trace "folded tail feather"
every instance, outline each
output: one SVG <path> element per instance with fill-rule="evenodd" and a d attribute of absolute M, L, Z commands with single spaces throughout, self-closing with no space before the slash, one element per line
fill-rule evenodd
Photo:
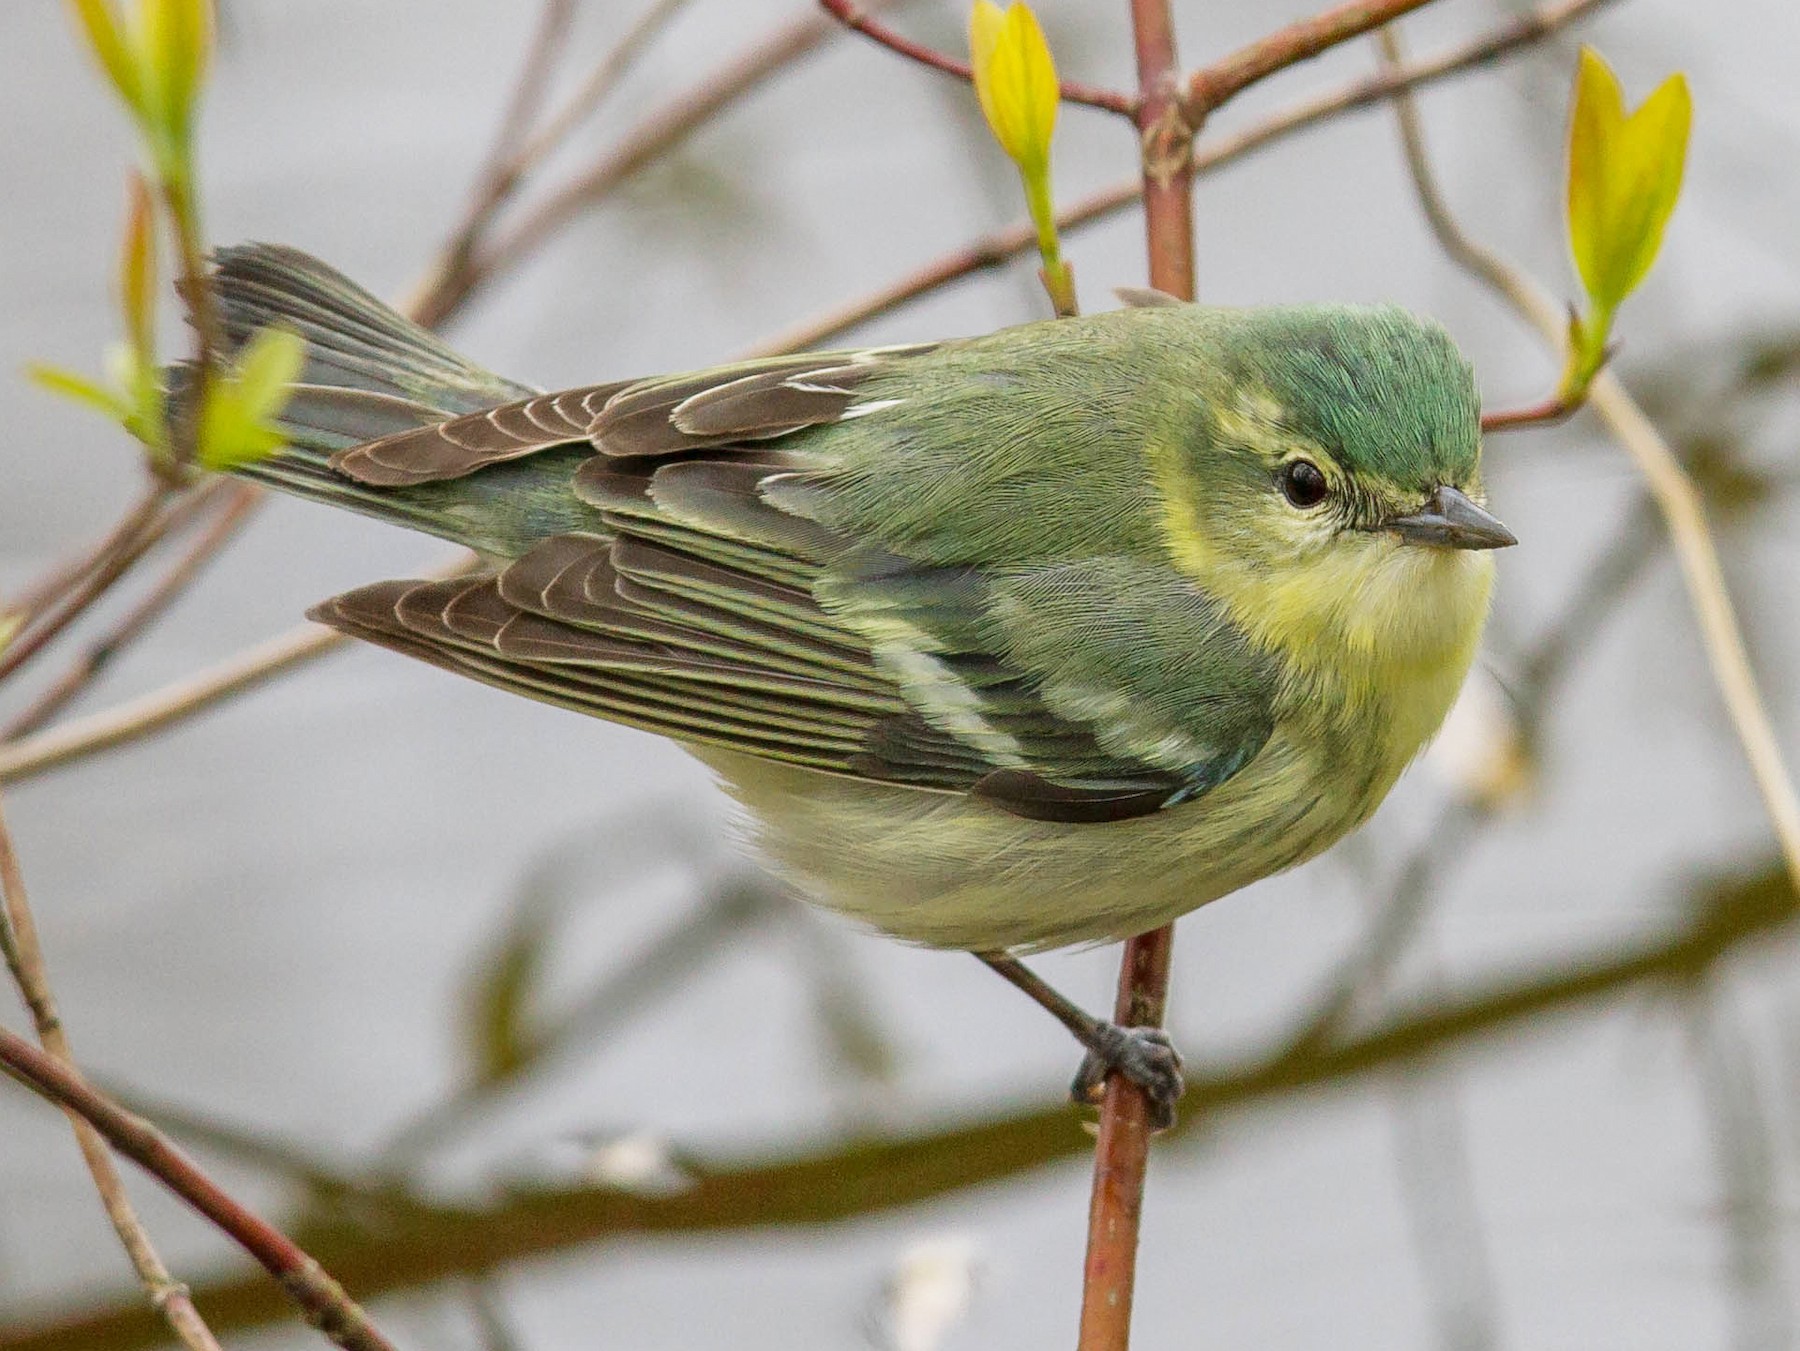
<path fill-rule="evenodd" d="M 306 362 L 278 424 L 290 443 L 282 452 L 235 472 L 292 494 L 337 505 L 448 539 L 491 555 L 518 557 L 547 535 L 601 528 L 598 510 L 575 499 L 566 487 L 576 465 L 593 452 L 588 447 L 550 452 L 532 465 L 505 465 L 461 484 L 427 483 L 405 488 L 374 487 L 354 480 L 332 467 L 333 456 L 355 446 L 532 396 L 534 389 L 483 369 L 328 266 L 295 248 L 251 243 L 222 249 L 215 254 L 212 287 L 228 349 L 234 352 L 259 330 L 278 323 L 297 332 L 306 343 Z M 172 416 L 179 420 L 190 373 L 179 366 L 169 373 Z"/>

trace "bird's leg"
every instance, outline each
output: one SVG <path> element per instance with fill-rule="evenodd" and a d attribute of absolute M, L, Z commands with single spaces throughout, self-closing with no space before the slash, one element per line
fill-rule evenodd
<path fill-rule="evenodd" d="M 1150 1101 L 1152 1125 L 1158 1130 L 1173 1126 L 1184 1087 L 1181 1057 L 1164 1030 L 1150 1027 L 1122 1027 L 1092 1017 L 1013 957 L 997 952 L 978 952 L 973 955 L 1056 1017 L 1088 1051 L 1071 1085 L 1071 1095 L 1077 1103 L 1094 1104 L 1100 1102 L 1107 1073 L 1116 1070 L 1144 1090 Z"/>

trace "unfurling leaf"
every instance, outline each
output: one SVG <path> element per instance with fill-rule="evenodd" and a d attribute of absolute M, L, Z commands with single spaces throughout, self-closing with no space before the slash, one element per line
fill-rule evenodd
<path fill-rule="evenodd" d="M 246 346 L 233 369 L 205 385 L 205 400 L 198 423 L 195 450 L 196 460 L 205 468 L 217 471 L 229 470 L 266 457 L 286 443 L 286 438 L 273 424 L 291 396 L 291 387 L 304 362 L 305 343 L 298 333 L 286 328 L 272 327 L 259 330 Z"/>
<path fill-rule="evenodd" d="M 1650 271 L 1681 189 L 1691 118 L 1691 100 L 1684 75 L 1671 75 L 1634 112 L 1626 113 L 1621 85 L 1607 63 L 1589 47 L 1580 53 L 1571 112 L 1568 161 L 1567 214 L 1571 252 L 1589 299 L 1588 312 L 1572 323 L 1570 365 L 1564 379 L 1564 395 L 1578 398 L 1604 361 L 1614 312 Z"/>
<path fill-rule="evenodd" d="M 144 95 L 139 65 L 122 29 L 107 0 L 70 0 L 70 8 L 80 24 L 90 47 L 120 98 L 136 115 L 143 116 Z"/>
<path fill-rule="evenodd" d="M 145 80 L 147 116 L 161 129 L 172 146 L 185 148 L 191 137 L 192 118 L 210 54 L 212 29 L 211 0 L 139 0 L 136 16 L 135 36 Z"/>
<path fill-rule="evenodd" d="M 1570 131 L 1568 209 L 1571 246 L 1583 281 L 1597 309 L 1613 310 L 1643 279 L 1653 263 L 1681 188 L 1691 119 L 1691 99 L 1684 76 L 1673 74 L 1635 111 L 1626 115 L 1621 87 L 1605 61 L 1590 48 L 1581 49 Z"/>
<path fill-rule="evenodd" d="M 1047 172 L 1049 149 L 1059 105 L 1059 86 L 1053 60 L 1036 16 L 1022 0 L 1016 0 L 1004 11 L 990 0 L 978 0 L 970 19 L 970 39 L 975 85 L 986 120 L 1001 146 L 1026 176 Z"/>
<path fill-rule="evenodd" d="M 112 420 L 125 425 L 131 420 L 132 409 L 122 396 L 87 378 L 65 369 L 33 362 L 25 368 L 29 378 L 48 390 L 95 409 Z"/>
<path fill-rule="evenodd" d="M 1020 0 L 1003 10 L 991 0 L 977 0 L 970 18 L 969 36 L 974 84 L 986 120 L 997 141 L 1018 167 L 1024 186 L 1028 208 L 1037 231 L 1044 283 L 1059 314 L 1075 313 L 1073 274 L 1061 257 L 1055 220 L 1050 172 L 1050 148 L 1060 100 L 1060 86 L 1051 53 L 1034 12 Z"/>
<path fill-rule="evenodd" d="M 184 183 L 191 174 L 193 118 L 210 56 L 213 30 L 212 0 L 130 0 L 124 14 L 116 13 L 110 0 L 66 0 L 108 79 L 139 125 L 161 180 Z"/>

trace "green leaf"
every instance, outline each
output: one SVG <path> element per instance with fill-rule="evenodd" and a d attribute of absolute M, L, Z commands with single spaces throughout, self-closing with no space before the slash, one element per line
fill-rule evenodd
<path fill-rule="evenodd" d="M 1621 86 L 1603 58 L 1585 46 L 1580 53 L 1570 123 L 1567 214 L 1571 251 L 1595 312 L 1608 316 L 1640 284 L 1654 262 L 1681 188 L 1691 121 L 1691 98 L 1683 75 L 1671 75 L 1634 113 L 1626 114 Z"/>
<path fill-rule="evenodd" d="M 255 334 L 238 359 L 234 380 L 246 410 L 258 419 L 272 418 L 284 408 L 292 393 L 291 387 L 301 372 L 306 354 L 305 340 L 292 328 L 277 325 L 264 328 Z"/>
<path fill-rule="evenodd" d="M 287 443 L 284 434 L 273 424 L 290 398 L 292 383 L 300 372 L 305 357 L 305 341 L 291 329 L 272 327 L 260 330 L 245 347 L 234 370 L 218 374 L 206 385 L 205 402 L 199 419 L 195 455 L 202 467 L 223 472 L 265 458 Z"/>
<path fill-rule="evenodd" d="M 46 389 L 96 410 L 120 425 L 129 425 L 134 411 L 128 401 L 119 394 L 85 377 L 62 368 L 32 362 L 26 369 L 28 377 Z"/>
<path fill-rule="evenodd" d="M 154 133 L 172 157 L 184 166 L 191 161 L 190 141 L 194 110 L 204 77 L 211 41 L 211 17 L 209 0 L 138 0 L 133 38 L 145 90 L 145 114 L 154 125 Z"/>
<path fill-rule="evenodd" d="M 140 117 L 145 116 L 143 84 L 137 63 L 110 5 L 104 0 L 69 0 L 69 7 L 82 28 L 88 44 L 115 90 L 128 107 Z"/>
<path fill-rule="evenodd" d="M 1050 143 L 1058 111 L 1060 89 L 1051 53 L 1035 14 L 1022 0 L 1015 0 L 1004 12 L 990 0 L 978 0 L 970 19 L 971 62 L 977 94 L 992 133 L 1027 178 L 1047 175 Z"/>

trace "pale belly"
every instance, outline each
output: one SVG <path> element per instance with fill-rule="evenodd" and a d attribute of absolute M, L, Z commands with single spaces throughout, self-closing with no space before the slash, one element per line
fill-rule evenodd
<path fill-rule="evenodd" d="M 1196 802 L 1128 821 L 1099 824 L 1056 824 L 1024 819 L 969 797 L 837 777 L 710 748 L 689 748 L 716 771 L 748 814 L 748 841 L 770 864 L 819 902 L 913 943 L 970 950 L 1037 949 L 1118 939 L 1155 928 L 1207 902 L 1314 856 L 1362 821 L 1376 807 L 1403 765 L 1326 768 L 1316 756 L 1299 752 L 1278 733 L 1248 767 Z"/>

